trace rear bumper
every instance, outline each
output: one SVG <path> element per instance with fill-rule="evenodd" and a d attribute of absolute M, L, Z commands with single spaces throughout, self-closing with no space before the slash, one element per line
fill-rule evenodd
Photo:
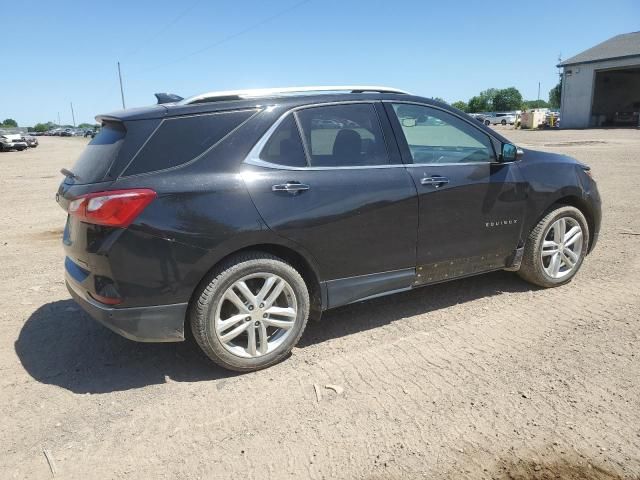
<path fill-rule="evenodd" d="M 66 285 L 72 297 L 89 315 L 102 324 L 113 331 L 128 339 L 141 342 L 176 342 L 184 340 L 184 326 L 187 307 L 187 303 L 141 307 L 119 308 L 113 308 L 105 306 L 88 297 L 81 287 L 67 274 L 66 279 Z"/>

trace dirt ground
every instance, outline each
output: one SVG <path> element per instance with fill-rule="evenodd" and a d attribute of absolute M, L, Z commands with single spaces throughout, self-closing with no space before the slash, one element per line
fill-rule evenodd
<path fill-rule="evenodd" d="M 291 358 L 262 372 L 233 376 L 207 362 L 192 344 L 138 344 L 119 337 L 87 317 L 70 300 L 63 282 L 63 253 L 60 240 L 65 214 L 54 202 L 61 168 L 71 166 L 85 144 L 85 139 L 41 137 L 40 147 L 24 152 L 0 153 L 0 303 L 0 479 L 27 478 L 99 479 L 116 478 L 244 479 L 295 478 L 328 479 L 435 479 L 446 478 L 579 479 L 640 478 L 640 130 L 515 131 L 508 127 L 500 130 L 521 146 L 569 154 L 591 165 L 604 200 L 604 220 L 599 244 L 571 285 L 549 290 L 535 289 L 508 272 L 494 273 L 357 304 L 326 313 L 321 322 L 311 323 Z"/>

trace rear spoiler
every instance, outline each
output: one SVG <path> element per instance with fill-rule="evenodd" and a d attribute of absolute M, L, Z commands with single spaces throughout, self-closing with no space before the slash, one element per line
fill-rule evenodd
<path fill-rule="evenodd" d="M 180 96 L 175 94 L 169 93 L 156 93 L 154 94 L 157 99 L 157 104 L 162 104 L 178 102 L 184 99 Z"/>

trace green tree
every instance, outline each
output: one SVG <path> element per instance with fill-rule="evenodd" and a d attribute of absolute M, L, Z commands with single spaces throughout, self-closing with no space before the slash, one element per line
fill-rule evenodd
<path fill-rule="evenodd" d="M 82 123 L 78 125 L 78 128 L 83 129 L 91 129 L 95 126 L 92 124 L 86 123 Z"/>
<path fill-rule="evenodd" d="M 18 127 L 18 124 L 14 119 L 8 118 L 2 122 L 2 126 L 7 127 Z"/>
<path fill-rule="evenodd" d="M 443 98 L 439 97 L 432 97 L 432 101 L 433 100 L 446 104 L 448 104 L 448 102 L 446 102 Z"/>
<path fill-rule="evenodd" d="M 487 112 L 493 110 L 494 106 L 494 99 L 498 91 L 497 89 L 493 88 L 488 89 L 480 92 L 479 95 L 472 97 L 469 101 L 468 105 L 468 109 L 469 113 Z"/>
<path fill-rule="evenodd" d="M 496 111 L 508 111 L 520 109 L 523 103 L 523 98 L 520 92 L 514 87 L 511 87 L 497 90 L 493 99 L 493 109 Z"/>
<path fill-rule="evenodd" d="M 479 95 L 471 98 L 468 103 L 468 109 L 469 113 L 487 112 L 491 109 L 491 105 L 486 97 L 482 96 L 483 95 Z"/>
<path fill-rule="evenodd" d="M 453 107 L 465 112 L 469 111 L 469 107 L 467 103 L 463 101 L 456 101 L 451 104 Z"/>
<path fill-rule="evenodd" d="M 527 100 L 523 102 L 523 107 L 527 109 L 540 108 L 549 108 L 549 103 L 544 100 Z"/>
<path fill-rule="evenodd" d="M 550 108 L 556 108 L 556 109 L 561 107 L 562 80 L 561 76 L 559 83 L 549 91 L 549 104 Z"/>
<path fill-rule="evenodd" d="M 54 128 L 55 128 L 55 123 L 54 125 L 51 121 L 46 123 L 38 123 L 32 128 L 37 132 L 45 132 Z"/>

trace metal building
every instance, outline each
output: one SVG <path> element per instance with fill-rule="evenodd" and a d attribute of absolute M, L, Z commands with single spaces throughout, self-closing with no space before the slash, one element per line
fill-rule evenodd
<path fill-rule="evenodd" d="M 640 31 L 616 36 L 558 64 L 563 70 L 563 81 L 561 99 L 561 128 L 577 128 L 639 125 L 640 99 Z"/>

